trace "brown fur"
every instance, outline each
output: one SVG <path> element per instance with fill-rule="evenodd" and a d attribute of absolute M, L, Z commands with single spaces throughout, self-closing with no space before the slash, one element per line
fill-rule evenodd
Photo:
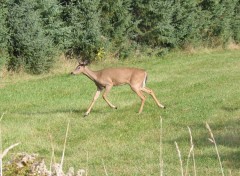
<path fill-rule="evenodd" d="M 80 63 L 72 73 L 73 74 L 78 74 L 82 73 L 92 80 L 96 85 L 97 87 L 97 91 L 94 97 L 92 102 L 89 107 L 85 115 L 89 114 L 95 102 L 99 96 L 101 91 L 104 89 L 103 98 L 108 104 L 111 107 L 116 109 L 117 107 L 111 104 L 107 98 L 107 95 L 113 86 L 117 86 L 126 84 L 130 85 L 131 89 L 140 97 L 142 102 L 139 111 L 139 113 L 141 113 L 143 108 L 146 97 L 143 95 L 143 91 L 151 95 L 159 107 L 165 108 L 162 104 L 160 104 L 155 95 L 153 91 L 145 86 L 146 81 L 147 77 L 147 73 L 145 70 L 136 68 L 108 68 L 101 70 L 97 71 L 93 71 L 86 66 L 85 64 L 81 63 Z"/>

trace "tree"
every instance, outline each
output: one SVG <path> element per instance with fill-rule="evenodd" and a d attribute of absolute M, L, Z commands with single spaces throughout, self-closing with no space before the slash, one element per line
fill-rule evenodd
<path fill-rule="evenodd" d="M 116 51 L 114 55 L 118 55 L 121 59 L 127 57 L 129 53 L 128 54 L 129 51 L 132 47 L 128 44 L 131 39 L 133 39 L 133 32 L 136 26 L 136 23 L 132 20 L 131 7 L 131 0 L 102 0 L 100 4 L 101 14 L 101 31 L 106 43 L 108 49 L 114 51 Z"/>
<path fill-rule="evenodd" d="M 81 56 L 83 60 L 94 60 L 98 50 L 101 46 L 101 33 L 100 28 L 101 28 L 99 20 L 99 12 L 98 8 L 100 0 L 74 0 L 70 2 L 71 3 L 67 6 L 69 11 L 65 11 L 65 18 L 67 15 L 68 19 L 67 23 L 69 26 L 70 31 L 69 40 L 69 45 L 68 47 L 73 50 L 74 54 Z"/>
<path fill-rule="evenodd" d="M 204 40 L 208 42 L 209 45 L 214 47 L 219 45 L 223 45 L 229 41 L 229 40 L 233 35 L 232 24 L 230 24 L 235 22 L 231 20 L 238 18 L 233 16 L 235 15 L 234 10 L 236 9 L 238 0 L 204 0 L 200 3 L 201 9 L 202 7 L 202 12 L 201 12 L 205 20 L 203 33 L 202 33 Z M 233 25 L 235 29 L 236 25 Z"/>
<path fill-rule="evenodd" d="M 232 12 L 233 12 L 233 14 L 231 20 L 231 28 L 233 35 L 232 33 L 232 38 L 235 42 L 240 43 L 240 1 L 238 0 L 235 1 L 235 6 Z M 232 5 L 230 1 L 229 4 L 230 5 Z"/>
<path fill-rule="evenodd" d="M 201 38 L 200 32 L 202 23 L 201 22 L 201 16 L 200 9 L 197 5 L 197 2 L 192 0 L 175 0 L 173 5 L 174 9 L 172 22 L 172 26 L 174 26 L 174 33 L 176 40 L 176 46 L 180 47 L 184 47 L 184 45 L 188 45 L 189 44 L 193 45 L 199 42 L 200 42 Z"/>
<path fill-rule="evenodd" d="M 0 8 L 0 71 L 1 69 L 6 62 L 8 56 L 7 51 L 7 44 L 8 34 L 8 30 L 6 24 L 7 10 L 8 6 L 7 8 L 7 2 L 4 0 L 5 1 L 1 1 Z"/>
<path fill-rule="evenodd" d="M 18 70 L 22 68 L 27 71 L 36 74 L 38 74 L 49 70 L 54 62 L 53 56 L 56 49 L 54 45 L 53 36 L 51 33 L 52 31 L 48 27 L 54 24 L 54 21 L 50 19 L 50 16 L 46 15 L 46 9 L 43 9 L 40 7 L 45 7 L 47 8 L 47 4 L 44 0 L 37 2 L 38 1 L 24 0 L 20 1 L 16 0 L 12 0 L 9 4 L 8 18 L 9 34 L 10 36 L 8 50 L 10 57 L 8 65 L 8 70 Z M 47 19 L 43 20 L 45 15 L 47 16 Z M 50 5 L 49 7 L 55 7 Z"/>
<path fill-rule="evenodd" d="M 133 0 L 132 9 L 132 13 L 134 17 L 135 20 L 138 21 L 138 29 L 136 38 L 136 41 L 149 46 L 154 47 L 173 47 L 176 43 L 175 37 L 174 34 L 174 27 L 172 24 L 172 16 L 174 11 L 173 6 L 173 1 L 171 0 L 148 0 L 150 1 L 142 0 Z"/>

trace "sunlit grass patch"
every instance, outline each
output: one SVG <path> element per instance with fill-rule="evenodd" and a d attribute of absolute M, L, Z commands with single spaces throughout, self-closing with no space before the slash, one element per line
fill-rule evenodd
<path fill-rule="evenodd" d="M 67 69 L 61 73 L 40 77 L 17 81 L 13 83 L 7 83 L 0 91 L 0 113 L 6 112 L 2 121 L 2 130 L 3 148 L 18 142 L 22 143 L 10 153 L 15 153 L 24 151 L 32 153 L 38 153 L 46 158 L 49 164 L 51 155 L 51 141 L 49 136 L 52 136 L 52 142 L 55 148 L 56 159 L 60 160 L 62 152 L 67 123 L 70 119 L 70 125 L 65 156 L 64 169 L 73 166 L 77 168 L 88 167 L 89 175 L 105 175 L 103 161 L 109 175 L 160 175 L 159 163 L 160 143 L 160 115 L 163 119 L 162 140 L 164 168 L 164 175 L 179 175 L 179 163 L 176 148 L 174 142 L 176 141 L 183 157 L 184 167 L 189 151 L 189 135 L 187 126 L 191 127 L 194 145 L 197 175 L 217 175 L 221 174 L 216 154 L 213 146 L 209 140 L 209 135 L 204 123 L 208 122 L 214 134 L 223 165 L 227 174 L 230 169 L 232 174 L 237 176 L 239 167 L 239 136 L 240 94 L 239 90 L 240 82 L 240 55 L 239 51 L 223 51 L 219 52 L 207 52 L 191 54 L 173 53 L 161 59 L 155 58 L 143 58 L 138 61 L 108 62 L 89 66 L 94 69 L 99 69 L 109 66 L 124 66 L 144 68 L 148 71 L 149 78 L 147 85 L 154 90 L 157 97 L 167 108 L 163 110 L 157 107 L 152 98 L 148 95 L 142 114 L 137 113 L 141 102 L 137 95 L 127 86 L 114 87 L 109 94 L 109 100 L 119 109 L 111 109 L 100 96 L 93 108 L 91 113 L 87 118 L 83 117 L 96 91 L 96 87 L 92 81 L 82 75 L 76 76 L 70 76 Z M 192 161 L 190 159 L 188 172 L 193 175 Z"/>

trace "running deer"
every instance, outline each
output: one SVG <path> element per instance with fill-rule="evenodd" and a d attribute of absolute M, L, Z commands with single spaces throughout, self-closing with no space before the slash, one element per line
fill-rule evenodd
<path fill-rule="evenodd" d="M 157 99 L 153 91 L 145 86 L 146 85 L 147 77 L 147 73 L 145 70 L 136 68 L 108 68 L 101 70 L 97 71 L 93 71 L 87 67 L 88 62 L 84 61 L 85 62 L 79 62 L 79 64 L 73 72 L 70 73 L 74 75 L 82 73 L 85 75 L 95 83 L 97 87 L 97 90 L 95 95 L 87 111 L 84 116 L 87 116 L 90 112 L 95 102 L 98 98 L 102 90 L 104 90 L 102 97 L 107 103 L 111 108 L 117 109 L 117 107 L 112 104 L 107 98 L 107 95 L 113 86 L 117 86 L 127 84 L 129 84 L 132 90 L 140 97 L 141 101 L 141 105 L 139 111 L 139 113 L 141 113 L 146 99 L 142 92 L 144 92 L 151 95 L 155 101 L 158 106 L 162 108 L 165 108 Z"/>

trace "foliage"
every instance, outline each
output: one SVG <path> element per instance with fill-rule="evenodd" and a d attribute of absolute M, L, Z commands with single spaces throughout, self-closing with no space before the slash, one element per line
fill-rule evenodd
<path fill-rule="evenodd" d="M 75 54 L 82 57 L 82 59 L 87 60 L 93 60 L 95 57 L 100 46 L 101 40 L 100 41 L 101 34 L 100 30 L 99 15 L 98 7 L 100 1 L 98 0 L 90 1 L 92 0 L 81 0 L 83 1 L 76 0 L 72 0 L 67 7 L 69 9 L 65 13 L 68 17 L 67 21 L 69 26 L 70 26 L 71 32 L 68 39 L 69 40 L 69 44 L 68 48 L 73 49 L 74 54 Z"/>
<path fill-rule="evenodd" d="M 32 73 L 41 73 L 49 70 L 53 64 L 57 52 L 69 53 L 76 58 L 80 56 L 83 60 L 94 60 L 99 59 L 99 50 L 104 50 L 105 55 L 109 55 L 120 59 L 127 58 L 133 53 L 137 51 L 153 50 L 156 55 L 161 56 L 168 52 L 171 48 L 183 48 L 186 46 L 204 46 L 211 47 L 224 46 L 230 41 L 240 43 L 240 4 L 239 0 L 151 0 L 91 0 L 37 0 L 33 1 L 27 0 L 2 0 L 0 14 L 0 51 L 1 59 L 0 63 L 7 60 L 7 65 L 10 70 L 16 70 L 23 69 Z"/>
<path fill-rule="evenodd" d="M 56 28 L 55 20 L 50 18 L 50 16 L 47 12 L 51 11 L 44 8 L 52 8 L 45 1 L 33 2 L 29 0 L 24 0 L 19 2 L 10 1 L 9 5 L 8 20 L 7 22 L 9 27 L 9 34 L 10 36 L 8 50 L 10 57 L 8 65 L 8 70 L 18 70 L 22 68 L 27 71 L 32 73 L 37 74 L 47 71 L 50 69 L 54 61 L 53 57 L 56 47 L 54 47 L 54 42 L 53 38 L 56 37 L 56 33 L 54 36 L 49 27 Z"/>
<path fill-rule="evenodd" d="M 65 43 L 66 36 L 64 34 L 68 32 L 68 28 L 69 27 L 65 26 L 64 22 L 61 18 L 62 10 L 63 12 L 63 7 L 59 4 L 58 0 L 38 0 L 38 7 L 40 10 L 40 17 L 42 21 L 43 29 L 46 36 L 50 38 L 53 42 L 53 44 L 58 46 L 61 49 L 63 49 L 66 44 Z"/>
<path fill-rule="evenodd" d="M 7 9 L 7 5 L 6 1 L 1 1 L 0 8 L 0 71 L 3 66 L 4 66 L 7 59 L 7 44 L 8 34 L 8 30 L 6 25 Z"/>
<path fill-rule="evenodd" d="M 116 52 L 115 56 L 117 56 L 121 58 L 125 58 L 126 57 L 125 52 L 128 56 L 129 40 L 130 40 L 134 38 L 133 30 L 136 28 L 137 23 L 133 21 L 133 18 L 131 14 L 131 0 L 121 0 L 123 1 L 108 0 L 106 1 L 102 0 L 100 4 L 101 14 L 100 19 L 101 17 L 101 26 L 103 45 L 107 48 L 108 52 Z"/>
<path fill-rule="evenodd" d="M 172 24 L 174 28 L 174 37 L 176 40 L 175 46 L 183 47 L 186 45 L 191 44 L 193 45 L 198 43 L 201 39 L 201 32 L 202 24 L 203 24 L 201 19 L 202 19 L 200 11 L 200 9 L 197 5 L 197 2 L 192 0 L 176 0 L 173 6 L 173 9 Z"/>
<path fill-rule="evenodd" d="M 206 44 L 210 45 L 212 47 L 223 45 L 227 42 L 234 36 L 231 23 L 235 24 L 231 21 L 234 19 L 234 22 L 237 22 L 235 15 L 235 8 L 237 8 L 237 4 L 239 4 L 238 0 L 203 0 L 200 4 L 200 5 L 202 9 L 202 15 L 205 22 L 202 24 L 204 24 L 203 33 L 203 39 L 208 42 Z M 235 27 L 240 25 L 239 21 L 238 23 Z"/>
<path fill-rule="evenodd" d="M 231 24 L 232 34 L 233 32 L 232 36 L 232 39 L 237 42 L 240 43 L 240 1 L 236 1 L 235 7 L 234 7 L 233 11 L 233 15 L 231 19 L 230 26 Z"/>
<path fill-rule="evenodd" d="M 171 7 L 173 6 L 173 1 L 171 0 L 165 0 L 161 1 L 157 0 L 153 0 L 147 1 L 143 0 L 137 1 L 139 0 L 134 0 L 133 3 L 133 11 L 134 19 L 138 21 L 139 21 L 138 27 L 138 31 L 136 37 L 137 42 L 143 43 L 153 47 L 169 47 L 175 45 L 176 41 L 174 34 L 174 27 L 171 25 L 172 21 L 173 10 L 175 10 Z"/>

